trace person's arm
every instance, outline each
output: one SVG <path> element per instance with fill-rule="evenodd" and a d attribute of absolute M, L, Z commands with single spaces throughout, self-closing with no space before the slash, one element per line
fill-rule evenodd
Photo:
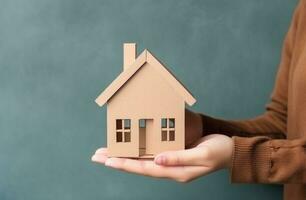
<path fill-rule="evenodd" d="M 306 138 L 291 140 L 284 139 L 286 134 L 288 89 L 288 83 L 289 69 L 293 59 L 295 47 L 295 42 L 298 32 L 298 27 L 300 12 L 306 7 L 301 0 L 295 12 L 291 26 L 285 40 L 279 70 L 277 75 L 275 87 L 271 97 L 271 101 L 267 106 L 267 110 L 265 114 L 254 119 L 241 121 L 230 121 L 209 117 L 202 114 L 203 126 L 203 131 L 204 135 L 214 133 L 223 134 L 229 136 L 233 136 L 234 146 L 232 161 L 231 178 L 233 182 L 287 183 L 306 183 Z"/>

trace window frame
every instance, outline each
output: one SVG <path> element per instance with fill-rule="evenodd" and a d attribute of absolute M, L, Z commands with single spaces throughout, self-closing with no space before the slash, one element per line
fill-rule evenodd
<path fill-rule="evenodd" d="M 173 118 L 161 118 L 161 141 L 164 142 L 168 141 L 169 142 L 175 141 L 175 123 L 175 118 L 171 117 Z"/>
<path fill-rule="evenodd" d="M 116 143 L 127 143 L 131 142 L 131 119 L 124 118 L 126 119 L 116 119 L 115 127 L 116 133 L 116 137 L 115 139 Z"/>

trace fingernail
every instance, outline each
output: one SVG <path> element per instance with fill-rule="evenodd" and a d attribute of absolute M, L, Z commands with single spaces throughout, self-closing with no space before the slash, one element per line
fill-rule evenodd
<path fill-rule="evenodd" d="M 165 156 L 159 156 L 155 159 L 155 163 L 161 165 L 165 163 L 165 158 L 166 160 Z"/>
<path fill-rule="evenodd" d="M 104 148 L 100 148 L 96 150 L 95 154 L 101 154 L 105 153 L 106 149 Z"/>
<path fill-rule="evenodd" d="M 97 156 L 95 155 L 94 154 L 91 158 L 91 159 L 93 162 L 97 162 L 98 160 Z"/>
<path fill-rule="evenodd" d="M 107 157 L 102 155 L 94 154 L 91 159 L 93 162 L 104 163 L 106 161 Z"/>

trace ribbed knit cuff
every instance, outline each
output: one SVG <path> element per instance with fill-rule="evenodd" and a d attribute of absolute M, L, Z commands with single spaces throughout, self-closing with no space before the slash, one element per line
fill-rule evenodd
<path fill-rule="evenodd" d="M 271 155 L 272 151 L 269 144 L 269 138 L 265 137 L 256 137 L 248 138 L 233 136 L 234 146 L 234 150 L 232 159 L 231 176 L 231 182 L 236 183 L 254 183 L 258 182 L 263 183 L 268 182 L 270 169 L 271 169 Z"/>

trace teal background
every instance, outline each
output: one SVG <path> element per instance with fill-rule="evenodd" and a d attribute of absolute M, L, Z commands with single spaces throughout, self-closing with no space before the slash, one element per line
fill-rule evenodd
<path fill-rule="evenodd" d="M 161 180 L 123 173 L 93 163 L 89 160 L 96 148 L 105 145 L 105 107 L 99 108 L 94 102 L 95 97 L 122 71 L 122 43 L 126 41 L 137 42 L 140 51 L 147 48 L 166 64 L 171 71 L 192 91 L 198 101 L 192 109 L 212 116 L 229 119 L 241 119 L 255 116 L 263 112 L 273 86 L 275 74 L 279 61 L 282 42 L 288 27 L 297 0 L 163 0 L 17 0 L 0 0 L 0 200 L 29 199 L 33 200 L 74 199 L 160 199 L 211 199 L 282 199 L 282 186 L 254 185 L 230 185 L 228 172 L 222 171 L 201 178 L 188 184 L 181 184 L 167 180 Z"/>

